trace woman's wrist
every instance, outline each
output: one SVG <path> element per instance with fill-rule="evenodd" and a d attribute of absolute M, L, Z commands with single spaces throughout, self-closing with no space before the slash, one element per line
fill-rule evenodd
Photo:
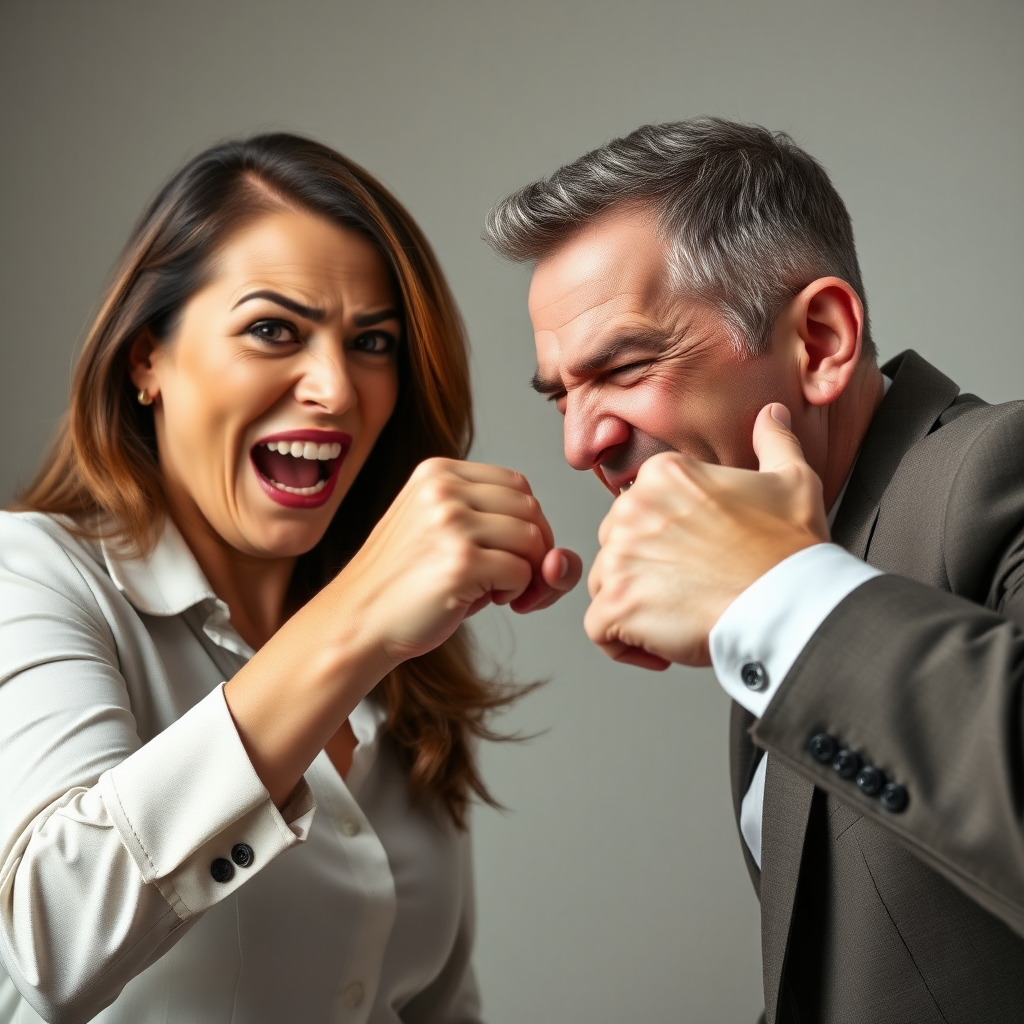
<path fill-rule="evenodd" d="M 287 622 L 273 639 L 287 638 L 287 649 L 299 652 L 299 665 L 308 665 L 310 678 L 338 691 L 338 696 L 343 702 L 350 691 L 359 693 L 356 703 L 398 664 L 389 657 L 375 624 L 369 600 L 351 592 L 340 577 L 325 588 Z"/>

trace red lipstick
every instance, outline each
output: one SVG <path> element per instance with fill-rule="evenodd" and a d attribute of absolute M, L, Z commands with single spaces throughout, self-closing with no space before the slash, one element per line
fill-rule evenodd
<path fill-rule="evenodd" d="M 260 438 L 250 450 L 250 460 L 262 489 L 275 502 L 286 507 L 309 509 L 320 507 L 328 501 L 333 493 L 341 467 L 352 443 L 352 437 L 344 432 L 312 429 L 301 429 L 273 433 Z"/>

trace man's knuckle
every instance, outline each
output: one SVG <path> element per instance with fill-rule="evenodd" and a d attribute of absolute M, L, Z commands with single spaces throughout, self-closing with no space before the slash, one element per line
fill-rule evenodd
<path fill-rule="evenodd" d="M 797 486 L 801 489 L 820 495 L 822 488 L 821 479 L 807 463 L 792 463 L 789 468 Z"/>

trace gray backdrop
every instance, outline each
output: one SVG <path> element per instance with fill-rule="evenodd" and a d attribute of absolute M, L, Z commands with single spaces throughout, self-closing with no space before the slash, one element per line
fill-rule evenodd
<path fill-rule="evenodd" d="M 712 112 L 788 130 L 829 167 L 853 214 L 877 338 L 884 357 L 912 345 L 969 389 L 995 401 L 1018 397 L 1024 387 L 1024 350 L 1017 316 L 1024 256 L 1021 99 L 1024 95 L 1024 6 L 1017 0 L 896 2 L 595 0 L 291 2 L 3 2 L 0 6 L 2 297 L 0 499 L 30 475 L 66 399 L 69 365 L 117 252 L 146 199 L 181 160 L 224 136 L 275 126 L 307 132 L 339 148 L 380 176 L 412 210 L 437 248 L 465 314 L 473 342 L 479 430 L 475 456 L 525 470 L 563 541 L 593 557 L 596 528 L 610 500 L 592 478 L 572 473 L 562 461 L 558 415 L 528 391 L 533 361 L 525 301 L 527 273 L 494 260 L 478 238 L 485 211 L 498 196 L 640 123 Z M 726 757 L 727 704 L 709 673 L 676 671 L 656 676 L 612 665 L 587 645 L 581 631 L 583 592 L 536 619 L 515 620 L 504 612 L 481 617 L 480 634 L 489 655 L 524 678 L 547 677 L 551 683 L 508 715 L 509 728 L 544 732 L 530 742 L 484 751 L 486 775 L 510 812 L 477 811 L 474 821 L 480 920 L 477 961 L 488 1018 L 494 1023 L 752 1021 L 761 1004 L 757 905 L 743 868 L 730 810 Z"/>

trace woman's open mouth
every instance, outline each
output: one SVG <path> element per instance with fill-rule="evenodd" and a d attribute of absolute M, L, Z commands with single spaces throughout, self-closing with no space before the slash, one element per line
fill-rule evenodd
<path fill-rule="evenodd" d="M 331 496 L 341 467 L 352 442 L 350 435 L 334 431 L 299 430 L 279 433 L 262 439 L 255 444 L 250 452 L 250 458 L 258 479 L 265 492 L 278 503 L 289 507 L 312 508 L 324 504 Z"/>

